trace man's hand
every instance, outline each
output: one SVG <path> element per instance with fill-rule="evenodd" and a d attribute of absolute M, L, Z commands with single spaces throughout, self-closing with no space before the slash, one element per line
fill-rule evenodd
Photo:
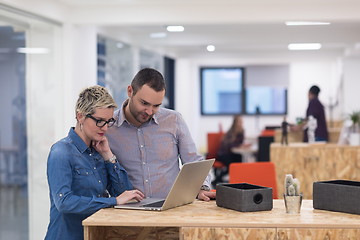
<path fill-rule="evenodd" d="M 210 199 L 215 199 L 216 197 L 216 192 L 201 190 L 200 191 L 197 197 L 199 200 L 208 201 L 212 200 Z"/>

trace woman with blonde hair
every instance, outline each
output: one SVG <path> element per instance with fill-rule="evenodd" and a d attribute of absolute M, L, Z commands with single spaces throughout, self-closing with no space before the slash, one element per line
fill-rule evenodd
<path fill-rule="evenodd" d="M 115 122 L 113 115 L 114 110 L 117 106 L 112 97 L 104 87 L 98 86 L 94 86 L 85 89 L 81 92 L 76 104 L 76 118 L 77 122 L 75 128 L 70 128 L 68 136 L 55 143 L 51 148 L 48 158 L 47 169 L 47 174 L 50 193 L 50 221 L 45 239 L 49 239 L 53 240 L 58 239 L 77 240 L 83 239 L 83 232 L 82 221 L 89 216 L 102 208 L 111 207 L 115 205 L 125 203 L 130 200 L 134 199 L 138 201 L 142 200 L 145 196 L 138 190 L 134 190 L 126 172 L 117 161 L 109 146 L 105 133 Z"/>

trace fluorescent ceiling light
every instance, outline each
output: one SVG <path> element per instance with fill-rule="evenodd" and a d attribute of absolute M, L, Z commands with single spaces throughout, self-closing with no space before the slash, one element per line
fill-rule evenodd
<path fill-rule="evenodd" d="M 19 53 L 30 54 L 45 54 L 49 53 L 49 49 L 45 48 L 17 48 L 17 52 Z"/>
<path fill-rule="evenodd" d="M 167 26 L 167 31 L 172 32 L 180 32 L 184 31 L 184 27 L 182 26 Z"/>
<path fill-rule="evenodd" d="M 316 25 L 330 25 L 330 23 L 328 22 L 316 22 L 300 21 L 288 21 L 284 23 L 288 26 L 299 26 Z"/>
<path fill-rule="evenodd" d="M 164 32 L 158 32 L 156 33 L 152 33 L 150 34 L 150 38 L 164 38 L 168 35 Z"/>
<path fill-rule="evenodd" d="M 215 51 L 215 46 L 213 45 L 208 45 L 207 47 L 207 51 L 211 52 Z"/>
<path fill-rule="evenodd" d="M 321 48 L 321 44 L 319 43 L 291 43 L 293 44 L 289 44 L 288 47 L 289 50 L 317 50 Z"/>
<path fill-rule="evenodd" d="M 116 47 L 121 49 L 122 48 L 124 47 L 124 44 L 120 42 L 118 42 L 117 44 L 116 42 Z"/>

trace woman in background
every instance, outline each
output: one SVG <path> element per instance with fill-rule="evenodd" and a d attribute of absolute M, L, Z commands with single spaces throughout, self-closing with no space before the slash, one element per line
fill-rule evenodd
<path fill-rule="evenodd" d="M 76 104 L 76 118 L 77 122 L 75 128 L 71 128 L 67 136 L 56 143 L 52 146 L 48 157 L 47 170 L 47 174 L 50 193 L 50 221 L 45 239 L 54 240 L 58 239 L 77 240 L 83 239 L 83 230 L 82 221 L 100 209 L 116 205 L 125 203 L 130 200 L 134 199 L 138 201 L 142 200 L 144 196 L 139 190 L 134 190 L 128 178 L 126 171 L 118 163 L 115 156 L 110 149 L 105 133 L 114 123 L 113 114 L 114 110 L 117 106 L 112 98 L 105 88 L 98 86 L 94 86 L 85 89 L 80 94 Z"/>
<path fill-rule="evenodd" d="M 221 162 L 227 167 L 231 164 L 229 163 L 238 162 L 242 162 L 242 158 L 241 154 L 237 154 L 232 152 L 232 148 L 239 147 L 241 147 L 246 148 L 250 146 L 248 144 L 244 144 L 245 132 L 244 134 L 243 121 L 241 115 L 235 115 L 233 119 L 233 122 L 230 128 L 223 137 L 218 151 L 216 160 Z"/>

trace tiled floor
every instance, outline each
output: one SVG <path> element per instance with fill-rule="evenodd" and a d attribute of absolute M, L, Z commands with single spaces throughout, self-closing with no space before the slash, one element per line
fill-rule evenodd
<path fill-rule="evenodd" d="M 29 238 L 28 223 L 28 196 L 26 187 L 12 186 L 0 186 L 0 240 L 25 240 Z"/>

